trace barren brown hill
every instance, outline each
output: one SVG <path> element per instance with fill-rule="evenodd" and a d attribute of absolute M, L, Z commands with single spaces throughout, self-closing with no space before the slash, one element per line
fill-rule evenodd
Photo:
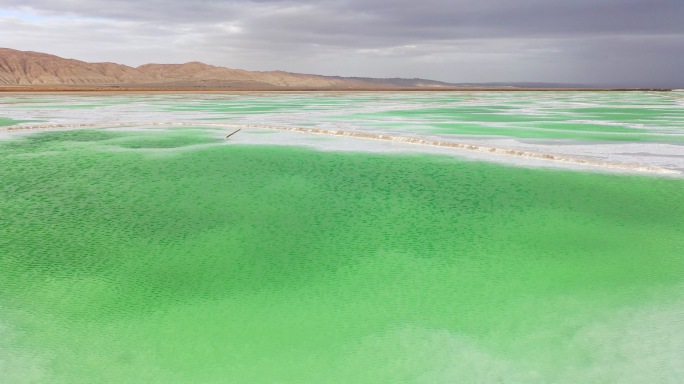
<path fill-rule="evenodd" d="M 347 88 L 447 87 L 451 84 L 419 79 L 384 79 L 350 78 L 290 73 L 280 71 L 260 72 L 214 66 L 198 62 L 191 62 L 183 64 L 147 64 L 135 67 L 112 63 L 90 63 L 43 53 L 0 48 L 0 85 L 9 86 L 80 86 L 103 87 L 121 86 L 130 87 L 214 87 L 279 89 L 298 88 L 305 89 L 328 88 L 342 89 Z"/>

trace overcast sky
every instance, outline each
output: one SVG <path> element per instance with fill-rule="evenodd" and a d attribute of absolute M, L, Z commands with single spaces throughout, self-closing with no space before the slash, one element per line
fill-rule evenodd
<path fill-rule="evenodd" d="M 91 62 L 108 61 L 135 66 L 146 63 L 178 63 L 200 61 L 215 65 L 254 70 L 281 70 L 325 75 L 424 78 L 453 82 L 528 81 L 646 86 L 684 87 L 684 0 L 255 0 L 251 1 L 193 0 L 0 0 L 0 47 L 44 52 Z"/>

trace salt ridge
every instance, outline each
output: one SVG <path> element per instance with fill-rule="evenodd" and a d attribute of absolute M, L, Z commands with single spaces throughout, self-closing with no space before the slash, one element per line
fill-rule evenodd
<path fill-rule="evenodd" d="M 599 168 L 660 174 L 677 175 L 683 175 L 678 171 L 665 168 L 635 164 L 619 163 L 586 158 L 497 147 L 472 144 L 453 141 L 435 140 L 427 138 L 400 136 L 384 134 L 377 134 L 359 131 L 341 130 L 252 124 L 233 124 L 182 122 L 118 122 L 112 123 L 51 124 L 41 125 L 19 125 L 0 128 L 0 131 L 8 132 L 53 129 L 121 127 L 144 126 L 198 126 L 228 128 L 251 128 L 295 132 L 376 140 L 423 145 L 427 146 L 440 147 L 498 155 L 503 155 L 529 159 L 544 160 L 576 165 L 600 167 Z"/>

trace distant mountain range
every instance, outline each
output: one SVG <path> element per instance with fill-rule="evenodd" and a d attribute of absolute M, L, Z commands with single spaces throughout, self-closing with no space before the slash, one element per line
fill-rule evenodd
<path fill-rule="evenodd" d="M 50 86 L 69 87 L 106 87 L 201 88 L 266 89 L 349 89 L 406 88 L 453 88 L 454 84 L 422 79 L 377 79 L 373 78 L 325 76 L 274 71 L 261 72 L 227 68 L 196 62 L 181 64 L 147 64 L 136 67 L 113 63 L 90 63 L 43 53 L 0 48 L 0 86 L 11 86 L 44 87 Z"/>
<path fill-rule="evenodd" d="M 456 84 L 423 79 L 346 77 L 302 74 L 279 71 L 251 71 L 215 66 L 199 62 L 190 62 L 183 64 L 147 64 L 136 67 L 107 62 L 101 63 L 88 63 L 80 60 L 68 59 L 46 53 L 0 48 L 0 87 L 43 88 L 104 88 L 207 89 L 285 90 L 300 89 L 304 90 L 319 89 L 470 89 L 474 88 L 495 89 L 564 88 L 589 88 L 585 85 L 575 84 L 541 83 L 464 83 Z"/>
<path fill-rule="evenodd" d="M 303 74 L 280 71 L 252 71 L 215 66 L 199 62 L 190 62 L 182 64 L 147 64 L 136 67 L 107 62 L 99 63 L 90 63 L 73 59 L 67 59 L 46 53 L 0 48 L 0 90 L 9 90 L 17 88 L 42 90 L 51 89 L 161 89 L 272 90 L 396 90 L 400 89 L 415 90 L 472 90 L 476 89 L 491 90 L 560 89 L 625 89 L 621 87 L 563 83 L 524 82 L 457 83 L 449 83 L 425 79 L 346 77 Z"/>

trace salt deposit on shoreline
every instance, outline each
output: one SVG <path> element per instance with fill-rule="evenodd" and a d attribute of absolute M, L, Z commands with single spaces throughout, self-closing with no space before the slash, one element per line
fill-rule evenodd
<path fill-rule="evenodd" d="M 635 144 L 641 152 L 630 151 L 622 152 L 631 149 L 624 144 L 593 144 L 560 146 L 552 144 L 532 144 L 512 139 L 486 139 L 486 145 L 476 140 L 458 141 L 451 137 L 419 135 L 393 135 L 382 133 L 371 133 L 366 131 L 334 130 L 300 127 L 249 124 L 201 123 L 197 122 L 118 122 L 112 123 L 54 124 L 20 125 L 0 127 L 0 132 L 12 133 L 94 128 L 175 127 L 202 127 L 225 130 L 240 128 L 245 130 L 243 134 L 232 137 L 230 143 L 239 144 L 286 145 L 311 147 L 321 150 L 332 150 L 374 152 L 404 152 L 442 154 L 463 157 L 475 160 L 490 161 L 521 166 L 565 168 L 587 170 L 599 170 L 613 172 L 629 172 L 675 176 L 684 176 L 684 156 L 677 157 L 676 153 L 669 156 L 651 153 L 656 145 L 661 151 L 667 144 Z M 662 167 L 659 161 L 663 156 L 675 160 L 674 167 Z M 345 139 L 324 141 L 312 138 L 313 134 Z M 618 154 L 617 159 L 626 159 L 629 161 L 609 161 L 604 158 Z M 271 135 L 253 134 L 255 130 L 271 132 Z M 509 145 L 503 146 L 496 146 L 497 141 Z M 605 153 L 608 145 L 610 153 Z"/>

